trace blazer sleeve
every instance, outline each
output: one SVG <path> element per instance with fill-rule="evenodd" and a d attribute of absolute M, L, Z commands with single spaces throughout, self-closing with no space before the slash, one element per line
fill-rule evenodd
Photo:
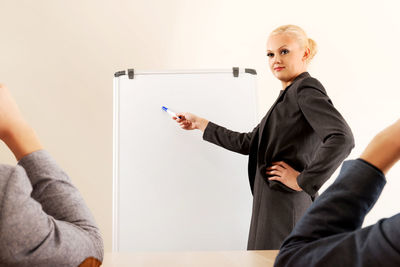
<path fill-rule="evenodd" d="M 245 155 L 249 155 L 251 142 L 255 134 L 259 128 L 258 124 L 251 132 L 245 133 L 241 133 L 229 130 L 210 121 L 207 126 L 203 134 L 203 139 L 217 145 L 229 150 L 235 152 Z"/>
<path fill-rule="evenodd" d="M 325 92 L 322 85 L 315 79 L 310 77 L 305 79 L 298 88 L 297 93 L 297 99 L 299 107 L 307 121 L 321 140 L 322 144 L 317 150 L 311 163 L 302 171 L 298 177 L 298 184 L 305 192 L 314 197 L 320 188 L 339 166 L 344 159 L 348 156 L 354 146 L 354 139 L 350 128 L 342 116 L 333 105 L 330 99 Z"/>
<path fill-rule="evenodd" d="M 46 151 L 41 150 L 32 153 L 22 158 L 16 167 L 10 167 L 6 177 L 0 174 L 0 178 L 8 180 L 6 188 L 2 188 L 5 193 L 1 200 L 0 251 L 0 262 L 8 266 L 77 266 L 87 258 L 92 257 L 102 261 L 103 257 L 103 242 L 95 221 L 78 190 L 73 186 L 70 179 L 61 169 Z"/>
<path fill-rule="evenodd" d="M 292 232 L 283 243 L 275 262 L 275 266 L 321 266 L 325 267 L 334 266 L 400 266 L 400 231 L 399 227 L 400 221 L 400 213 L 388 219 L 384 219 L 371 226 L 360 229 L 366 215 L 373 206 L 381 193 L 386 182 L 384 175 L 373 166 L 359 159 L 345 162 L 337 179 L 316 201 L 296 225 Z"/>

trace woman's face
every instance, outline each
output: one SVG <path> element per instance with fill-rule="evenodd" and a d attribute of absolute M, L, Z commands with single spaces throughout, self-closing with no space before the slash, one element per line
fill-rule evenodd
<path fill-rule="evenodd" d="M 274 76 L 278 78 L 282 83 L 284 87 L 290 84 L 298 75 L 307 70 L 307 65 L 306 60 L 309 55 L 309 49 L 302 48 L 299 43 L 293 35 L 287 34 L 276 34 L 269 37 L 267 44 L 267 55 L 269 63 L 269 66 Z"/>

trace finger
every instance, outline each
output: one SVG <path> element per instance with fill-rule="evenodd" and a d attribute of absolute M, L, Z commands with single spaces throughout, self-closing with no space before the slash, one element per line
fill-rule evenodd
<path fill-rule="evenodd" d="M 282 168 L 286 168 L 285 165 L 287 166 L 287 164 L 286 163 L 282 161 L 277 161 L 279 162 L 274 162 L 271 164 L 281 166 Z"/>
<path fill-rule="evenodd" d="M 274 177 L 269 177 L 268 180 L 271 181 L 278 181 L 283 182 L 283 179 L 281 177 L 277 176 L 272 176 Z"/>
<path fill-rule="evenodd" d="M 280 167 L 279 165 L 270 165 L 272 166 L 268 166 L 267 169 L 275 170 L 276 169 Z"/>
<path fill-rule="evenodd" d="M 283 167 L 287 169 L 287 168 L 291 168 L 290 167 L 286 162 L 282 161 L 281 164 Z"/>
<path fill-rule="evenodd" d="M 284 169 L 282 166 L 278 165 L 273 165 L 269 167 L 268 166 L 267 170 L 274 170 L 283 171 Z"/>
<path fill-rule="evenodd" d="M 187 120 L 187 119 L 184 113 L 175 113 L 176 116 L 174 116 L 178 118 L 177 119 L 183 120 Z"/>
<path fill-rule="evenodd" d="M 272 175 L 281 176 L 281 172 L 274 170 L 272 171 L 268 171 L 265 173 Z"/>
<path fill-rule="evenodd" d="M 178 119 L 185 120 L 186 120 L 186 118 L 184 114 L 182 113 L 174 113 L 176 114 Z"/>

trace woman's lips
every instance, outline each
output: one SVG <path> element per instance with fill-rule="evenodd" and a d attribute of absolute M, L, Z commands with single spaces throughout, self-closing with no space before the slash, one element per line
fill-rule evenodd
<path fill-rule="evenodd" d="M 283 67 L 277 67 L 273 69 L 276 71 L 280 71 L 285 68 Z"/>

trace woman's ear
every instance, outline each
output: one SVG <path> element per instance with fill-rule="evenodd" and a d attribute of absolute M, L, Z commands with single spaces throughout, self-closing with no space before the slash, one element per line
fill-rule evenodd
<path fill-rule="evenodd" d="M 311 53 L 310 48 L 306 48 L 304 52 L 303 59 L 303 61 L 307 61 L 307 60 L 309 57 Z"/>

